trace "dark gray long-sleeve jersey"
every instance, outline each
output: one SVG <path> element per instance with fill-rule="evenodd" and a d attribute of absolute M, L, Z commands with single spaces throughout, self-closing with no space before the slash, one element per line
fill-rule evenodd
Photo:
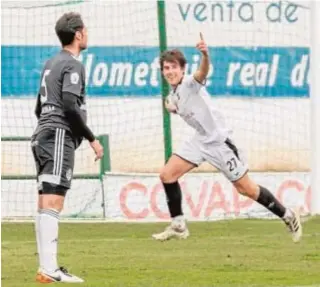
<path fill-rule="evenodd" d="M 85 85 L 85 70 L 81 62 L 76 59 L 71 53 L 65 50 L 63 50 L 45 63 L 41 76 L 41 80 L 35 112 L 38 119 L 38 125 L 34 133 L 34 135 L 47 128 L 62 128 L 72 133 L 77 147 L 79 146 L 84 135 L 79 133 L 68 117 L 65 106 L 66 100 L 62 97 L 70 97 L 76 100 L 75 104 L 79 107 L 81 117 L 85 124 L 87 119 Z"/>

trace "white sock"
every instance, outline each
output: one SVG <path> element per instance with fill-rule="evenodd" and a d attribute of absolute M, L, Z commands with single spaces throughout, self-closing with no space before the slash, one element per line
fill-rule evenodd
<path fill-rule="evenodd" d="M 172 219 L 172 225 L 179 228 L 180 229 L 185 229 L 186 227 L 186 223 L 183 215 L 178 215 L 180 216 L 177 216 L 173 218 Z"/>
<path fill-rule="evenodd" d="M 59 215 L 59 211 L 52 209 L 41 209 L 39 212 L 39 229 L 40 251 L 40 262 L 41 266 L 45 271 L 49 272 L 53 272 L 58 269 L 57 256 L 58 231 Z"/>
<path fill-rule="evenodd" d="M 287 219 L 292 217 L 293 215 L 292 211 L 288 208 L 286 208 L 285 215 L 284 213 L 283 219 Z"/>
<path fill-rule="evenodd" d="M 183 215 L 180 215 L 175 217 L 171 220 L 179 222 L 184 222 L 185 220 Z"/>
<path fill-rule="evenodd" d="M 43 263 L 41 253 L 40 236 L 40 214 L 38 210 L 35 220 L 35 231 L 36 235 L 37 251 L 39 263 L 39 267 L 42 268 L 43 268 Z"/>

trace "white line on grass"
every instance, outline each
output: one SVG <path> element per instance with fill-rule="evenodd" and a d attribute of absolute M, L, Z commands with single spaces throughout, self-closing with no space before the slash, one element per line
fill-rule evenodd
<path fill-rule="evenodd" d="M 62 239 L 58 241 L 62 242 L 81 243 L 84 242 L 119 242 L 127 240 L 135 239 L 137 238 L 98 238 L 94 239 L 69 239 L 64 240 Z M 18 241 L 2 241 L 2 245 L 19 244 L 34 244 L 37 242 L 34 240 L 24 240 L 20 241 L 20 240 Z M 141 239 L 138 240 L 147 240 L 143 238 Z"/>
<path fill-rule="evenodd" d="M 140 238 L 129 237 L 121 238 L 95 238 L 89 239 L 91 238 L 85 239 L 61 239 L 60 242 L 72 242 L 76 243 L 87 242 L 121 242 L 134 240 L 139 241 L 153 241 L 155 240 L 151 238 L 151 234 L 150 237 Z M 10 241 L 6 240 L 8 241 L 2 241 L 2 245 L 19 244 L 29 244 L 37 242 L 34 240 L 26 240 Z M 219 236 L 214 238 L 214 239 L 221 240 L 231 240 L 232 236 L 228 235 L 230 236 Z M 278 238 L 282 235 L 278 234 L 278 235 L 271 234 L 263 236 L 263 238 Z M 319 237 L 320 233 L 314 233 L 312 234 L 303 234 L 303 237 Z M 244 235 L 240 237 L 243 239 L 256 238 L 258 235 L 257 236 L 253 235 Z M 293 287 L 305 287 L 303 286 L 290 286 Z M 239 239 L 238 235 L 233 237 Z M 291 240 L 290 236 L 287 240 Z M 239 244 L 243 244 L 242 242 L 238 242 Z M 237 242 L 233 242 L 234 245 Z M 320 287 L 320 285 L 316 286 Z M 196 239 L 199 240 L 199 238 Z"/>

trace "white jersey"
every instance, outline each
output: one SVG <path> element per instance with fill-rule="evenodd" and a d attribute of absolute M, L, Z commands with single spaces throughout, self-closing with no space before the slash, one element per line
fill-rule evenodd
<path fill-rule="evenodd" d="M 183 78 L 181 83 L 173 90 L 169 93 L 169 98 L 176 107 L 178 115 L 190 126 L 196 131 L 196 136 L 199 141 L 205 143 L 222 143 L 230 136 L 231 132 L 226 126 L 224 117 L 213 105 L 212 101 L 205 87 L 194 79 L 193 75 L 188 75 Z"/>

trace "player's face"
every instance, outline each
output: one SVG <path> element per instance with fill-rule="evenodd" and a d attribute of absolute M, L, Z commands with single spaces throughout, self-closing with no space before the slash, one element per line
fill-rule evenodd
<path fill-rule="evenodd" d="M 170 62 L 164 61 L 163 66 L 163 74 L 168 83 L 172 86 L 177 86 L 181 80 L 184 74 L 184 68 L 181 67 L 178 62 Z"/>
<path fill-rule="evenodd" d="M 81 30 L 83 31 L 76 32 L 78 33 L 77 37 L 79 44 L 80 50 L 85 50 L 87 47 L 88 35 L 87 28 L 85 27 Z"/>

